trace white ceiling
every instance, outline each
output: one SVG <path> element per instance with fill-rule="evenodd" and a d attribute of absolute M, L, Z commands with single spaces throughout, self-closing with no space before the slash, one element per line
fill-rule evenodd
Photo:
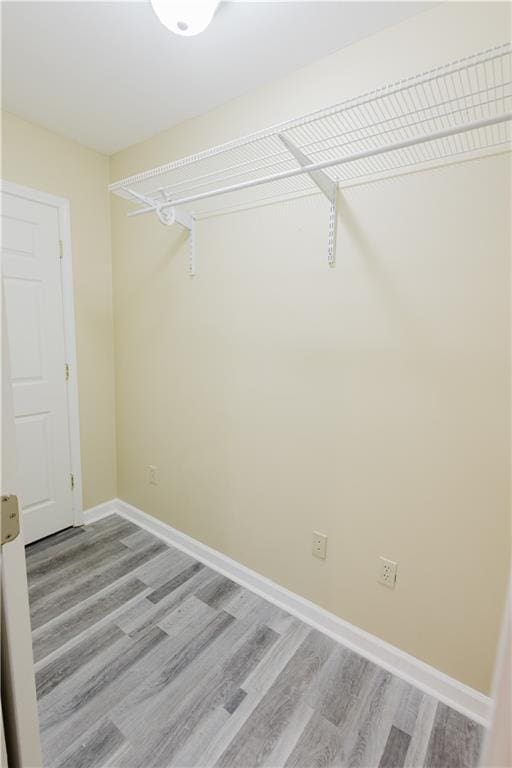
<path fill-rule="evenodd" d="M 186 119 L 209 110 L 257 86 L 270 81 L 428 8 L 427 2 L 223 2 L 209 28 L 198 37 L 186 38 L 171 34 L 157 19 L 148 2 L 2 2 L 3 108 L 108 155 L 151 136 Z"/>

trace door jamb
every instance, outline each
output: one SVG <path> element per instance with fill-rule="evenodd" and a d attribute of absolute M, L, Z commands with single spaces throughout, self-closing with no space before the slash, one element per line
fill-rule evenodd
<path fill-rule="evenodd" d="M 69 435 L 70 443 L 70 461 L 74 482 L 72 495 L 74 526 L 83 525 L 83 506 L 80 441 L 79 407 L 75 323 L 71 236 L 70 201 L 68 199 L 20 185 L 10 181 L 0 180 L 0 190 L 15 196 L 58 209 L 59 236 L 62 243 L 63 257 L 60 261 L 62 288 L 66 363 L 70 366 L 71 374 L 67 382 Z"/>

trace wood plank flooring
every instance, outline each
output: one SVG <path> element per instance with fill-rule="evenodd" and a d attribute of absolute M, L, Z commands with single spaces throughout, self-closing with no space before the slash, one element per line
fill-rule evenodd
<path fill-rule="evenodd" d="M 42 744 L 46 768 L 171 768 L 255 768 L 259 766 L 366 768 L 471 768 L 477 765 L 483 731 L 480 726 L 245 589 L 115 514 L 86 527 L 68 530 L 26 548 Z"/>

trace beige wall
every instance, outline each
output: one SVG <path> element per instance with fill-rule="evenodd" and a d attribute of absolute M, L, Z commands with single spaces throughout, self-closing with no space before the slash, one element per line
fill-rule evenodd
<path fill-rule="evenodd" d="M 6 112 L 2 116 L 2 178 L 23 185 L 70 199 L 74 280 L 82 471 L 84 509 L 116 496 L 116 467 L 111 262 L 108 184 L 108 158 Z"/>
<path fill-rule="evenodd" d="M 115 325 L 118 485 L 120 497 L 479 690 L 488 693 L 509 560 L 509 164 L 503 155 L 352 188 L 343 193 L 336 270 L 327 269 L 325 256 L 327 209 L 322 198 L 310 198 L 203 221 L 199 226 L 198 277 L 188 279 L 186 236 L 178 227 L 167 229 L 151 217 L 126 220 L 129 204 L 114 198 L 112 213 Z M 507 5 L 442 5 L 110 158 L 112 181 L 124 176 L 503 41 L 510 25 Z M 399 582 L 393 592 L 376 583 L 378 555 L 399 561 Z M 313 528 L 329 536 L 327 561 L 316 560 L 309 553 Z M 159 486 L 148 485 L 147 465 L 159 466 Z"/>

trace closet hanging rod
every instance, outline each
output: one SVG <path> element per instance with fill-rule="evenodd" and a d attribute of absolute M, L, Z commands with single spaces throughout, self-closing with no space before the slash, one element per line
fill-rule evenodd
<path fill-rule="evenodd" d="M 189 187 L 190 179 L 183 179 L 167 185 L 162 188 L 169 200 L 173 193 L 176 197 L 181 187 L 187 187 L 188 191 L 206 186 L 214 181 L 216 176 L 224 174 L 223 179 L 232 178 L 243 175 L 246 169 L 250 172 L 275 167 L 289 159 L 289 152 L 284 150 L 270 154 L 263 158 L 253 158 L 222 169 L 218 169 L 194 178 L 195 186 Z M 324 151 L 331 151 L 344 148 L 361 142 L 361 138 L 355 134 L 360 133 L 360 126 L 347 129 L 343 132 L 309 142 L 301 145 L 300 149 L 310 155 L 318 154 Z M 461 101 L 459 96 L 436 105 L 435 119 L 452 118 L 461 112 L 460 108 L 440 113 L 438 109 L 451 102 Z M 368 141 L 388 134 L 397 133 L 397 125 L 365 135 L 364 140 Z M 400 130 L 418 127 L 425 123 L 432 122 L 433 116 L 429 115 L 418 120 L 400 125 Z M 488 109 L 503 97 L 496 98 L 472 103 L 471 108 Z M 378 122 L 369 124 L 368 129 L 398 121 L 396 117 L 388 117 Z M 337 139 L 344 139 L 350 134 L 354 137 L 337 144 L 327 143 Z M 482 90 L 481 92 L 473 92 L 466 94 L 466 98 L 473 98 L 486 92 Z M 262 160 L 264 164 L 252 168 L 248 167 Z M 432 107 L 424 107 L 418 112 L 432 111 Z M 411 112 L 401 117 L 415 116 L 416 112 Z M 226 171 L 233 172 L 226 176 Z"/>
<path fill-rule="evenodd" d="M 242 138 L 230 141 L 195 154 L 134 175 L 129 181 L 137 184 L 198 162 L 214 158 L 219 155 L 243 147 L 248 148 L 252 145 L 273 137 L 285 131 L 306 128 L 312 123 L 320 122 L 348 111 L 372 108 L 385 99 L 389 103 L 391 97 L 397 102 L 398 97 L 403 98 L 421 88 L 420 96 L 427 95 L 425 89 L 427 85 L 430 90 L 430 95 L 426 100 L 430 103 L 430 96 L 434 98 L 434 102 L 426 106 L 437 107 L 445 103 L 441 90 L 447 91 L 447 86 L 452 86 L 458 93 L 455 100 L 462 100 L 474 94 L 464 94 L 464 79 L 468 84 L 468 76 L 476 80 L 479 89 L 483 81 L 485 85 L 483 91 L 497 90 L 505 85 L 503 72 L 504 62 L 509 65 L 511 53 L 511 43 L 505 43 L 431 69 L 414 76 L 400 79 L 389 85 L 377 88 L 360 95 L 316 111 L 249 134 Z M 116 192 L 126 186 L 127 179 L 123 179 L 110 185 L 110 191 Z M 434 94 L 433 88 L 437 89 L 441 102 Z M 501 72 L 495 70 L 495 64 L 500 68 Z M 492 71 L 487 72 L 486 68 L 492 66 Z M 409 102 L 414 104 L 416 97 Z"/>
<path fill-rule="evenodd" d="M 496 116 L 456 126 L 380 147 L 367 150 L 347 156 L 330 159 L 285 171 L 269 175 L 185 197 L 141 208 L 128 213 L 129 217 L 135 216 L 190 203 L 286 179 L 345 164 L 429 142 L 511 121 L 512 117 L 512 112 L 505 112 Z"/>

